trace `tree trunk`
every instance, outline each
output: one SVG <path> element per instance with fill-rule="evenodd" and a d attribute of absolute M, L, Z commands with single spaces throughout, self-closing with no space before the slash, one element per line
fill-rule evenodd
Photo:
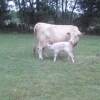
<path fill-rule="evenodd" d="M 36 0 L 36 5 L 37 13 L 40 9 L 40 1 L 38 0 Z"/>
<path fill-rule="evenodd" d="M 76 6 L 78 0 L 76 0 L 71 13 L 70 18 L 70 24 L 72 24 L 73 17 L 73 13 Z"/>
<path fill-rule="evenodd" d="M 63 19 L 64 7 L 64 0 L 62 0 L 62 17 Z"/>
<path fill-rule="evenodd" d="M 65 19 L 64 20 L 66 25 L 67 17 L 67 5 L 68 1 L 66 0 L 65 3 Z"/>
<path fill-rule="evenodd" d="M 55 17 L 55 21 L 57 24 L 58 19 L 57 21 L 58 17 L 58 0 L 56 0 L 56 8 Z"/>

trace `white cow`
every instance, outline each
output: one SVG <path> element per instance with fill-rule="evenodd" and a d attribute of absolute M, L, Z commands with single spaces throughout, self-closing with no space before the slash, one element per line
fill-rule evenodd
<path fill-rule="evenodd" d="M 36 36 L 37 40 L 37 44 L 39 59 L 43 60 L 41 59 L 43 59 L 43 55 L 42 52 L 43 54 L 43 49 L 48 45 L 46 44 L 51 44 L 53 43 L 67 41 L 69 40 L 74 41 L 74 45 L 78 43 L 79 39 L 79 37 L 81 34 L 81 33 L 78 28 L 77 26 L 71 25 L 58 25 L 43 23 L 37 23 L 34 27 L 34 32 Z"/>

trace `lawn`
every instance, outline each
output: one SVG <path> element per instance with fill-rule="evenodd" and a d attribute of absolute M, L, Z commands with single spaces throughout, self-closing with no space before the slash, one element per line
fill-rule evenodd
<path fill-rule="evenodd" d="M 45 59 L 44 61 L 40 61 L 37 57 L 34 57 L 32 53 L 32 49 L 34 41 L 33 36 L 32 34 L 19 34 L 14 33 L 10 34 L 0 34 L 0 100 L 100 100 L 100 37 L 98 36 L 83 36 L 80 40 L 78 47 L 75 48 L 76 61 L 75 65 L 68 62 L 67 58 L 61 59 L 57 59 L 57 60 L 54 64 L 53 59 Z"/>

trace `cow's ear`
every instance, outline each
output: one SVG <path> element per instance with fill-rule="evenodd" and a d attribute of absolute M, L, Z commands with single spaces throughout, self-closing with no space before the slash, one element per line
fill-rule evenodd
<path fill-rule="evenodd" d="M 81 32 L 82 33 L 77 35 L 80 37 L 81 37 L 86 34 Z"/>

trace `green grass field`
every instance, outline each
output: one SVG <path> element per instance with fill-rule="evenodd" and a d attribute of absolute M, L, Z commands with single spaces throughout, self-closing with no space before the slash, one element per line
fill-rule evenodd
<path fill-rule="evenodd" d="M 32 34 L 17 34 L 14 33 L 10 34 L 0 34 L 0 100 L 100 100 L 100 37 L 98 36 L 83 36 L 80 40 L 78 47 L 75 48 L 76 61 L 75 65 L 68 62 L 67 58 L 61 59 L 57 59 L 56 63 L 53 62 L 53 59 L 45 59 L 44 61 L 40 61 L 37 57 L 34 57 L 32 53 L 32 49 L 34 41 Z"/>

